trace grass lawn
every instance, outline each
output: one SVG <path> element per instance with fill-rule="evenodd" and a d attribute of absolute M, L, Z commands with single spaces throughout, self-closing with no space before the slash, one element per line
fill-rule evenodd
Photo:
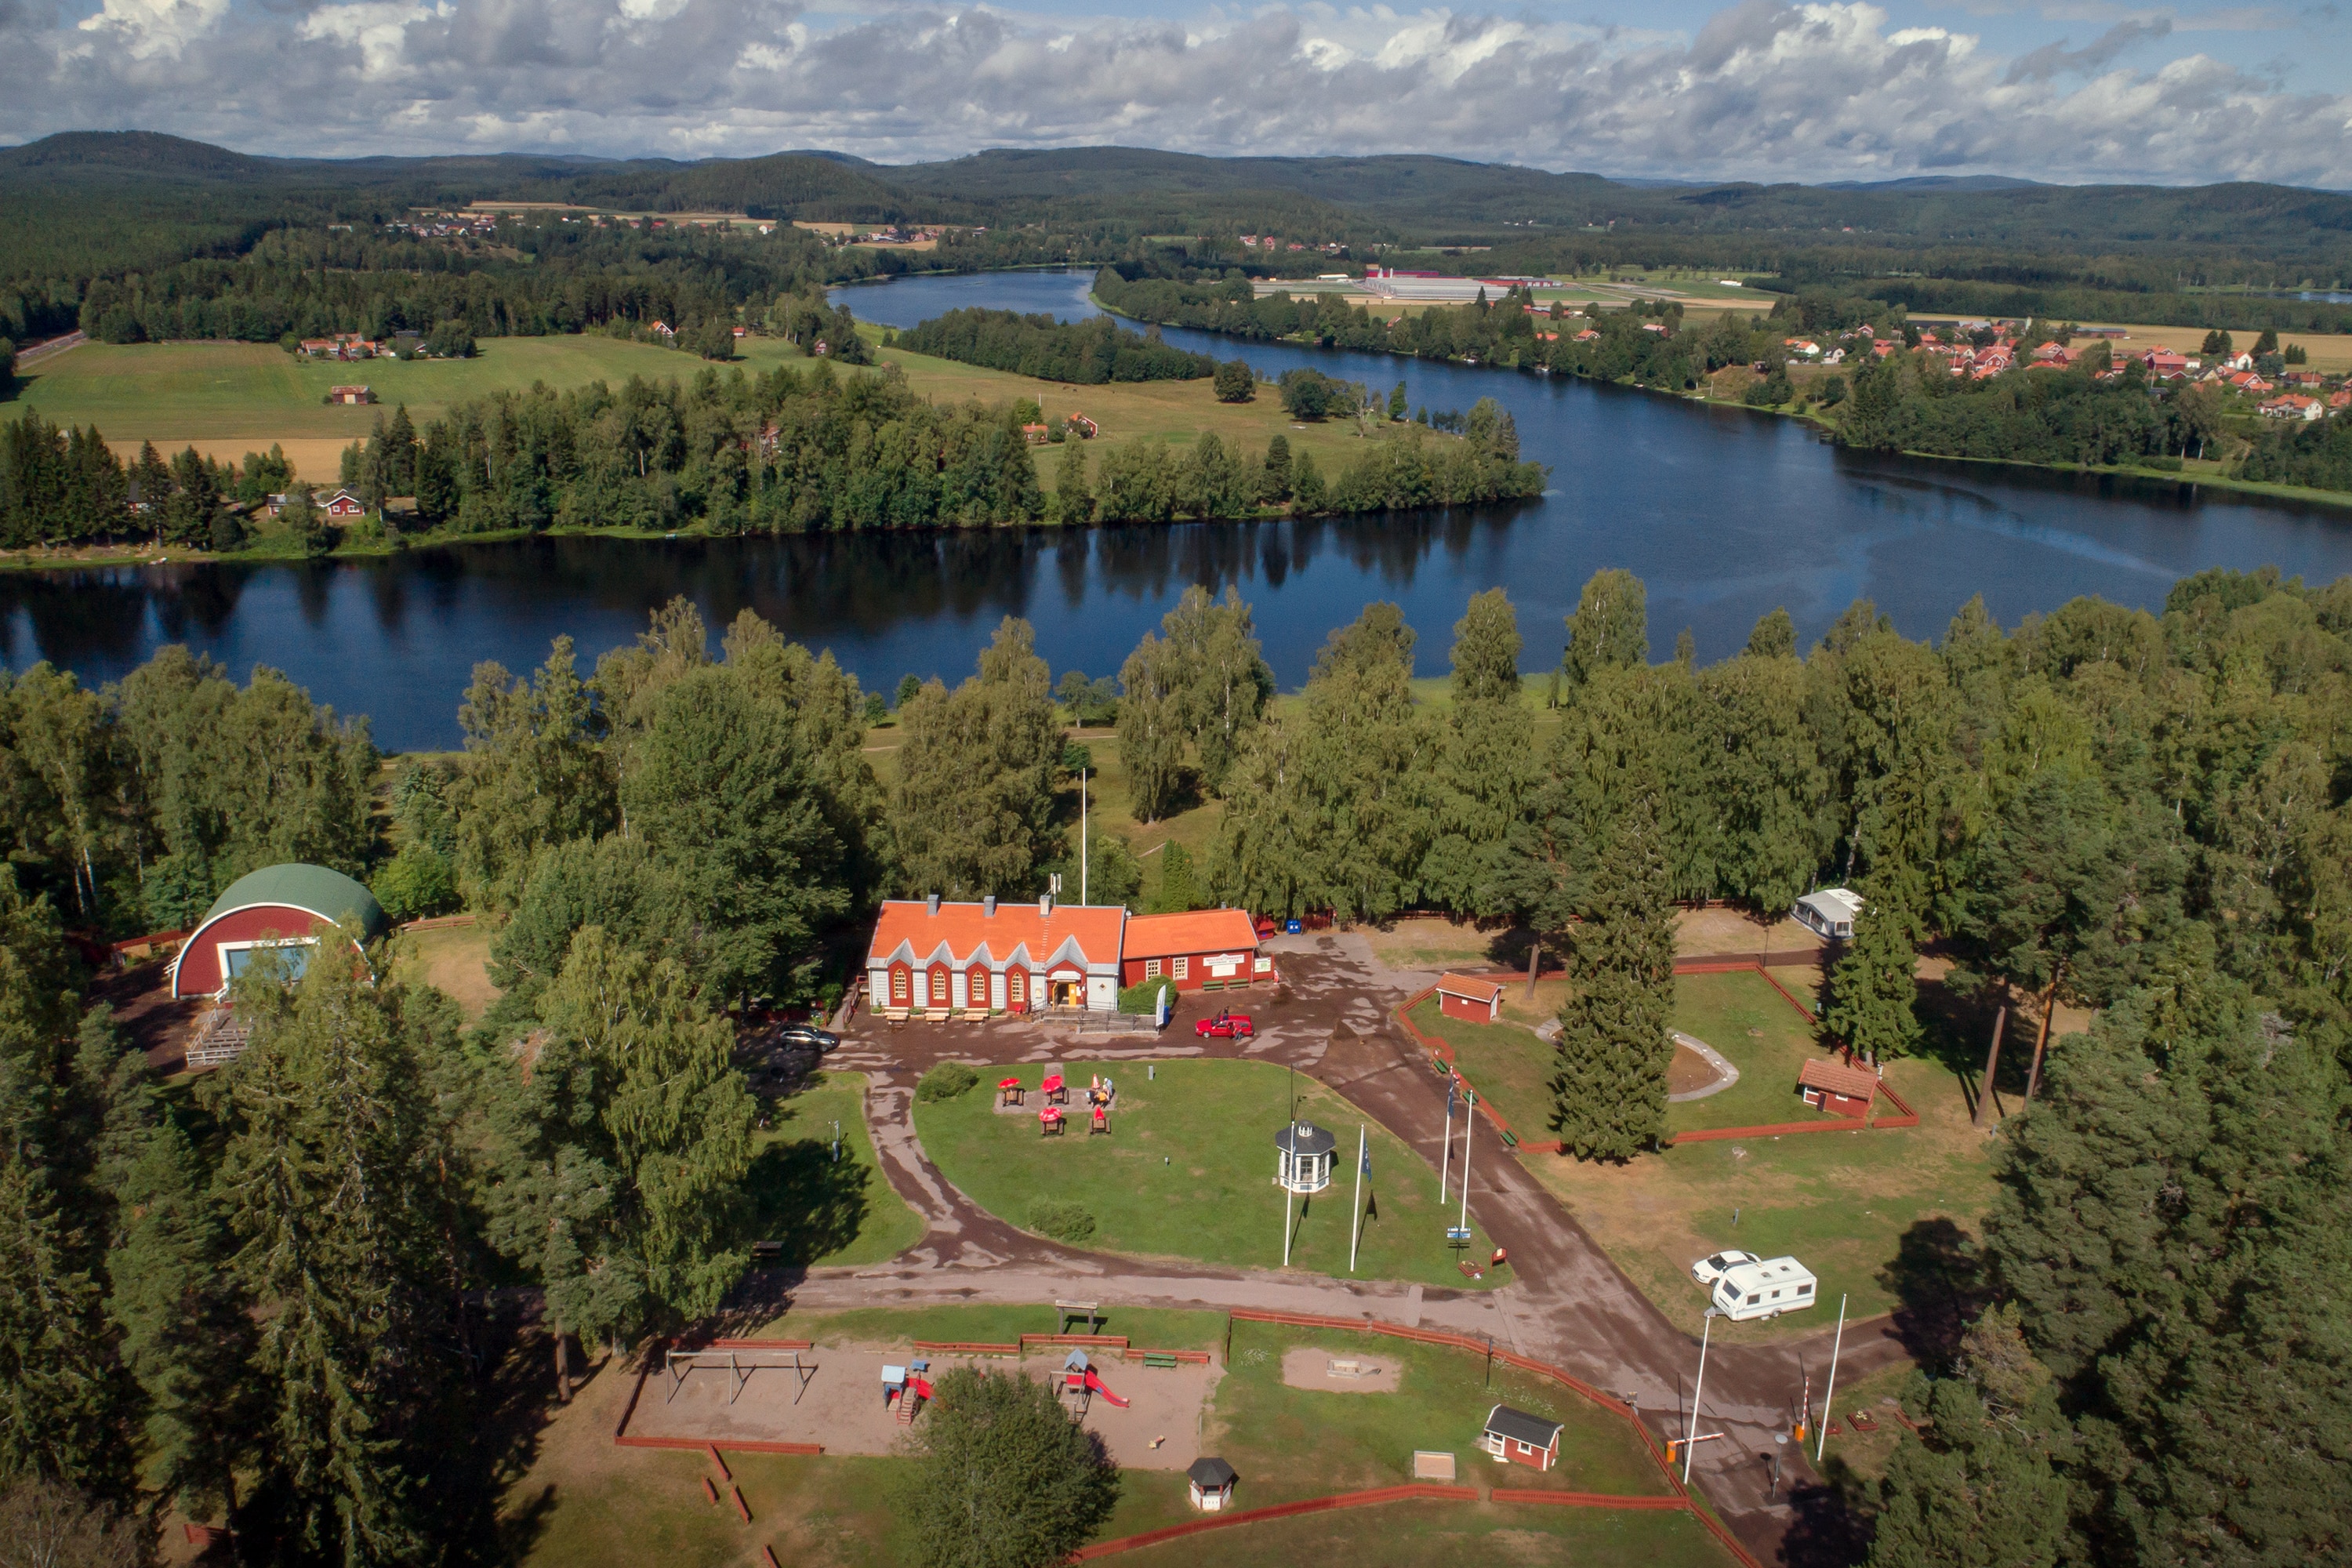
<path fill-rule="evenodd" d="M 1690 1261 L 1721 1247 L 1797 1256 L 1821 1278 L 1822 1310 L 1717 1329 L 1740 1338 L 1766 1338 L 1830 1326 L 1840 1293 L 1850 1295 L 1849 1316 L 1868 1317 L 1935 1289 L 1992 1200 L 1989 1141 L 1969 1122 L 1965 1044 L 1942 1054 L 1890 1063 L 1886 1079 L 1922 1116 L 1915 1130 L 1832 1131 L 1748 1140 L 1685 1143 L 1614 1168 L 1534 1152 L 1520 1154 L 1643 1291 L 1679 1325 L 1696 1333 L 1706 1302 L 1686 1271 Z M 1794 1095 L 1795 1061 L 1811 1049 L 1811 1033 L 1794 1009 L 1753 973 L 1679 977 L 1675 1026 L 1709 1042 L 1743 1069 L 1741 1082 L 1715 1097 L 1670 1106 L 1670 1127 L 1691 1128 L 1807 1121 L 1815 1116 Z M 1444 1019 L 1431 1001 L 1411 1015 L 1418 1028 L 1453 1043 L 1464 1072 L 1524 1139 L 1543 1135 L 1550 1048 L 1521 1028 Z M 1774 975 L 1810 1005 L 1814 972 L 1792 968 Z M 1941 988 L 1923 985 L 1923 1002 L 1934 1016 Z M 1949 1037 L 1963 1043 L 1976 1033 L 1966 1026 Z"/>
<path fill-rule="evenodd" d="M 899 1349 L 914 1340 L 1014 1344 L 1022 1334 L 1055 1333 L 1063 1328 L 1055 1308 L 1043 1303 L 1031 1305 L 957 1304 L 918 1308 L 867 1308 L 828 1312 L 788 1312 L 760 1329 L 760 1335 L 807 1339 L 826 1343 Z M 1223 1346 L 1226 1320 L 1222 1311 L 1113 1307 L 1102 1311 L 1098 1332 L 1127 1337 L 1133 1345 L 1151 1349 L 1216 1350 Z M 1073 1326 L 1071 1332 L 1088 1331 L 1081 1326 Z"/>
<path fill-rule="evenodd" d="M 781 1262 L 793 1266 L 859 1266 L 885 1261 L 919 1242 L 925 1224 L 898 1195 L 882 1173 L 861 1112 L 866 1079 L 856 1072 L 815 1073 L 794 1093 L 769 1103 L 770 1125 L 757 1132 L 752 1168 L 745 1183 L 757 1206 L 761 1236 L 782 1243 Z M 834 1158 L 833 1141 L 838 1124 L 840 1158 Z"/>
<path fill-rule="evenodd" d="M 1211 1561 L 1224 1568 L 1293 1568 L 1301 1563 L 1328 1562 L 1391 1568 L 1457 1568 L 1468 1563 L 1493 1565 L 1587 1563 L 1641 1564 L 1647 1568 L 1722 1568 L 1734 1561 L 1690 1514 L 1680 1512 L 1611 1512 L 1594 1510 L 1478 1504 L 1403 1502 L 1239 1526 L 1144 1548 L 1117 1559 L 1138 1568 L 1172 1568 Z"/>
<path fill-rule="evenodd" d="M 1097 1226 L 1084 1246 L 1120 1253 L 1182 1258 L 1236 1267 L 1279 1268 L 1283 1260 L 1283 1194 L 1274 1185 L 1275 1136 L 1284 1123 L 1293 1075 L 1269 1063 L 1206 1059 L 1160 1062 L 1154 1082 L 1139 1062 L 1060 1064 L 1074 1079 L 1108 1070 L 1119 1086 L 1110 1137 L 1093 1137 L 1077 1121 L 1061 1138 L 1042 1138 L 1034 1111 L 996 1113 L 991 1081 L 953 1100 L 915 1105 L 916 1127 L 926 1150 L 947 1178 L 984 1208 L 1024 1227 L 1040 1202 L 1075 1202 L 1092 1215 Z M 1311 1079 L 1296 1077 L 1300 1115 L 1340 1137 L 1343 1147 L 1332 1184 L 1324 1194 L 1293 1204 L 1292 1268 L 1347 1276 L 1355 1127 L 1369 1122 L 1370 1167 L 1357 1277 L 1468 1287 L 1443 1235 L 1455 1211 L 1439 1212 L 1435 1172 L 1378 1123 Z M 1481 1231 L 1473 1236 L 1468 1255 L 1483 1260 L 1492 1246 Z"/>
<path fill-rule="evenodd" d="M 467 361 L 311 362 L 271 345 L 216 342 L 119 345 L 90 343 L 35 363 L 12 403 L 0 405 L 0 418 L 30 407 L 56 424 L 96 425 L 118 450 L 133 457 L 143 439 L 170 453 L 188 445 L 229 461 L 281 443 L 305 479 L 333 480 L 342 447 L 365 437 L 376 416 L 404 402 L 419 426 L 459 401 L 543 382 L 559 390 L 602 379 L 617 385 L 631 376 L 690 378 L 708 363 L 693 354 L 594 335 L 479 339 L 478 355 Z M 368 384 L 380 400 L 377 406 L 330 406 L 321 401 L 330 385 Z M 797 353 L 780 343 L 751 338 L 743 365 L 758 370 Z"/>
<path fill-rule="evenodd" d="M 458 1004 L 469 1024 L 479 1020 L 499 994 L 485 969 L 492 933 L 487 927 L 478 925 L 400 932 L 394 940 L 392 967 L 395 977 L 406 983 L 429 984 L 440 989 Z"/>

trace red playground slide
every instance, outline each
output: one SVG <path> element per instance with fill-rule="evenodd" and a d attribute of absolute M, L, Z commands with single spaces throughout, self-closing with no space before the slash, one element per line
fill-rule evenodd
<path fill-rule="evenodd" d="M 1118 1396 L 1106 1386 L 1095 1372 L 1088 1370 L 1084 1376 L 1084 1387 L 1091 1393 L 1099 1394 L 1114 1406 L 1121 1408 L 1129 1408 L 1129 1402 Z"/>

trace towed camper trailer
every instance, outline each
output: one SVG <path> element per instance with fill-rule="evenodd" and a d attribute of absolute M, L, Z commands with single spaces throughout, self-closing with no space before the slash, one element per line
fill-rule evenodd
<path fill-rule="evenodd" d="M 1736 1321 L 1776 1318 L 1781 1313 L 1815 1305 L 1817 1280 L 1793 1256 L 1775 1258 L 1733 1265 L 1717 1277 L 1711 1296 L 1712 1304 L 1718 1313 Z"/>

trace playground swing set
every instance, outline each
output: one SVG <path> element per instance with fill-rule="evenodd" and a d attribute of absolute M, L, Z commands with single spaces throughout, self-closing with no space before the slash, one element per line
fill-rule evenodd
<path fill-rule="evenodd" d="M 707 1350 L 668 1350 L 665 1362 L 671 1382 L 664 1403 L 671 1403 L 689 1374 L 700 1369 L 728 1372 L 730 1383 L 726 1403 L 733 1406 L 755 1371 L 765 1369 L 793 1372 L 800 1384 L 793 1403 L 799 1405 L 818 1370 L 816 1363 L 803 1361 L 801 1349 L 791 1350 L 789 1361 L 760 1359 L 757 1353 L 731 1348 L 723 1352 Z"/>

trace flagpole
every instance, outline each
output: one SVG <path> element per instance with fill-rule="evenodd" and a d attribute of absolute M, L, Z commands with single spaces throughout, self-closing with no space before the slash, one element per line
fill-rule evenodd
<path fill-rule="evenodd" d="M 1088 869 L 1087 770 L 1081 769 L 1081 794 L 1082 812 L 1081 833 L 1081 906 L 1088 904 Z"/>
<path fill-rule="evenodd" d="M 1361 1202 L 1361 1184 L 1366 1155 L 1366 1131 L 1364 1125 L 1360 1122 L 1360 1152 L 1356 1173 L 1354 1206 L 1351 1216 L 1350 1273 L 1356 1270 L 1362 1206 Z"/>
<path fill-rule="evenodd" d="M 1470 1156 L 1471 1131 L 1475 1119 L 1475 1091 L 1465 1089 L 1465 1119 L 1464 1157 L 1464 1168 L 1461 1180 L 1461 1209 L 1460 1228 L 1467 1230 L 1466 1209 Z"/>
<path fill-rule="evenodd" d="M 1846 1310 L 1847 1298 L 1842 1293 L 1840 1315 L 1822 1415 L 1820 1437 L 1817 1447 L 1817 1465 L 1821 1463 L 1825 1453 L 1826 1436 L 1832 1405 L 1835 1376 L 1839 1353 L 1842 1350 L 1843 1324 Z"/>
<path fill-rule="evenodd" d="M 1715 1310 L 1709 1309 L 1706 1314 L 1703 1331 L 1702 1353 L 1692 1397 L 1690 1426 L 1685 1429 L 1683 1482 L 1686 1489 L 1690 1479 L 1692 1458 L 1695 1450 L 1697 1435 L 1696 1431 L 1708 1343 Z"/>
<path fill-rule="evenodd" d="M 1291 1217 L 1292 1205 L 1291 1201 L 1293 1190 L 1286 1175 L 1284 1184 L 1286 1190 L 1284 1246 L 1283 1250 L 1283 1267 L 1287 1268 L 1290 1259 L 1292 1222 Z M 1295 1152 L 1291 1159 L 1295 1164 Z"/>
<path fill-rule="evenodd" d="M 1440 1204 L 1446 1200 L 1450 1172 L 1451 1150 L 1451 1119 L 1455 1095 L 1453 1080 L 1450 1074 L 1444 1117 L 1444 1135 L 1440 1168 L 1441 1181 Z"/>

